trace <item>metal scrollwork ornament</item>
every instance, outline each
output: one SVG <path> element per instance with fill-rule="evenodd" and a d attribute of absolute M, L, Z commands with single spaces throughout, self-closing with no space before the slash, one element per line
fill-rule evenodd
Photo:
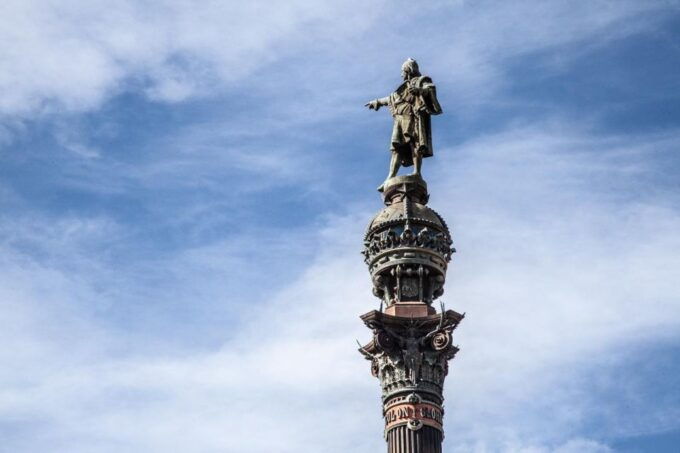
<path fill-rule="evenodd" d="M 449 332 L 443 331 L 436 334 L 432 337 L 431 342 L 432 348 L 436 351 L 442 351 L 448 348 L 451 343 L 451 337 Z"/>

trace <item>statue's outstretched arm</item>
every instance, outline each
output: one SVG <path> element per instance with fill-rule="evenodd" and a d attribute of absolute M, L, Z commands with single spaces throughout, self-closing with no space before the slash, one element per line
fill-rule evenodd
<path fill-rule="evenodd" d="M 365 104 L 365 106 L 369 108 L 369 109 L 376 110 L 376 111 L 382 106 L 388 106 L 389 104 L 390 97 L 386 95 L 386 97 L 375 99 Z"/>

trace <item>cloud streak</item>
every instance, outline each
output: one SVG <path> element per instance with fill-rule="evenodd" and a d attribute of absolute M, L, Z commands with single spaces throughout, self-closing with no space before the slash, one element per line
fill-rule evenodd
<path fill-rule="evenodd" d="M 443 172 L 432 175 L 433 206 L 452 222 L 458 248 L 445 298 L 448 306 L 470 314 L 457 333 L 463 352 L 455 359 L 447 390 L 446 432 L 457 434 L 446 442 L 451 451 L 568 452 L 609 452 L 602 441 L 579 438 L 592 405 L 610 404 L 590 394 L 581 376 L 622 346 L 636 353 L 629 341 L 648 345 L 674 336 L 679 312 L 673 273 L 678 266 L 680 214 L 657 197 L 623 202 L 608 193 L 613 181 L 634 192 L 635 181 L 628 177 L 656 171 L 644 164 L 645 139 L 634 143 L 594 137 L 580 131 L 532 127 L 513 130 L 467 143 L 454 153 L 441 152 L 443 168 L 456 168 L 452 180 Z M 47 288 L 64 288 L 45 299 L 31 280 L 13 278 L 15 291 L 4 295 L 3 312 L 25 317 L 23 327 L 10 333 L 20 350 L 36 351 L 26 360 L 10 354 L 3 376 L 2 415 L 20 425 L 41 419 L 40 437 L 14 438 L 13 449 L 38 451 L 50 444 L 59 451 L 160 451 L 170 448 L 180 451 L 294 451 L 304 445 L 326 451 L 373 451 L 381 447 L 377 384 L 352 346 L 352 338 L 368 334 L 355 316 L 376 306 L 357 250 L 363 222 L 370 214 L 364 209 L 350 216 L 331 219 L 314 240 L 314 260 L 300 275 L 242 313 L 241 323 L 224 325 L 230 339 L 218 348 L 201 346 L 188 355 L 153 346 L 144 353 L 127 341 L 158 341 L 143 335 L 121 339 L 90 316 L 82 319 L 82 308 L 98 297 L 90 282 L 68 276 L 61 270 L 30 263 L 31 274 Z M 205 247 L 193 253 L 190 261 L 171 255 L 166 262 L 175 275 L 192 275 L 201 260 L 212 269 L 230 269 L 230 253 L 220 254 L 218 248 Z M 211 271 L 201 279 L 185 278 L 173 304 L 190 303 L 191 294 L 205 285 L 212 286 L 211 294 L 240 294 L 243 290 Z M 35 316 L 47 301 L 51 309 L 49 320 Z M 648 402 L 629 400 L 639 410 L 650 414 Z M 122 298 L 136 281 L 124 276 Z M 20 261 L 17 255 L 6 264 L 2 274 L 11 278 L 7 266 Z M 597 148 L 601 156 L 593 165 L 589 150 Z M 598 436 L 604 439 L 615 428 L 604 426 Z M 358 446 L 353 439 L 366 439 Z"/>
<path fill-rule="evenodd" d="M 10 1 L 3 4 L 2 40 L 13 45 L 3 47 L 4 70 L 0 79 L 0 89 L 3 93 L 0 108 L 4 114 L 33 115 L 57 109 L 80 111 L 95 108 L 112 95 L 131 89 L 140 89 L 152 99 L 171 102 L 206 93 L 217 86 L 234 82 L 272 61 L 294 53 L 310 38 L 317 40 L 338 40 L 366 24 L 376 7 L 363 6 L 361 15 L 348 26 L 341 23 L 357 8 L 356 3 L 337 4 L 296 2 L 242 3 L 205 3 L 199 6 L 188 2 L 159 1 L 139 2 L 119 2 L 114 5 L 97 2 L 32 2 Z"/>
<path fill-rule="evenodd" d="M 383 3 L 280 2 L 256 3 L 204 3 L 199 6 L 188 2 L 161 1 L 104 3 L 8 1 L 3 4 L 1 40 L 12 44 L 2 49 L 3 70 L 0 74 L 0 110 L 8 122 L 12 115 L 30 118 L 56 112 L 81 112 L 95 109 L 111 97 L 124 92 L 142 93 L 154 101 L 175 102 L 222 92 L 231 93 L 249 77 L 259 77 L 262 69 L 281 71 L 280 62 L 288 73 L 299 59 L 333 49 L 334 58 L 311 70 L 297 72 L 300 90 L 313 95 L 315 105 L 332 100 L 335 107 L 339 102 L 338 96 L 357 86 L 350 82 L 367 74 L 377 79 L 380 67 L 399 63 L 405 50 L 424 59 L 438 79 L 459 87 L 456 102 L 490 99 L 504 80 L 502 66 L 517 56 L 558 48 L 562 59 L 588 48 L 578 43 L 602 44 L 653 27 L 668 7 L 667 2 L 619 2 L 615 7 L 604 1 L 581 3 L 575 6 L 570 2 L 527 2 L 501 3 L 434 2 L 423 8 L 403 2 L 391 8 L 401 14 L 391 14 Z M 428 23 L 426 34 L 401 33 L 410 16 Z M 368 42 L 369 51 L 358 56 L 354 50 L 357 44 Z M 318 85 L 336 89 L 314 95 Z M 276 88 L 278 84 L 273 79 L 258 89 Z"/>
<path fill-rule="evenodd" d="M 481 121 L 504 107 L 543 101 L 513 93 L 515 67 L 525 65 L 537 80 L 573 70 L 572 62 L 624 39 L 651 33 L 663 21 L 668 2 L 478 2 L 380 3 L 271 2 L 267 5 L 176 2 L 9 2 L 0 5 L 0 39 L 14 44 L 0 49 L 0 142 L 6 162 L 0 194 L 5 210 L 0 220 L 0 431 L 6 451 L 120 452 L 125 451 L 369 452 L 384 448 L 377 385 L 353 343 L 369 335 L 356 315 L 377 307 L 359 252 L 364 225 L 380 204 L 360 190 L 377 159 L 364 154 L 379 142 L 370 131 L 387 130 L 388 116 L 370 117 L 359 106 L 394 83 L 405 52 L 420 59 L 437 83 L 448 116 L 436 123 L 437 156 L 424 165 L 434 207 L 451 223 L 456 249 L 444 297 L 447 307 L 469 313 L 455 339 L 463 349 L 453 362 L 447 384 L 447 452 L 609 452 L 622 437 L 679 429 L 676 360 L 679 311 L 676 271 L 680 266 L 680 213 L 677 201 L 677 127 L 645 134 L 635 128 L 603 131 L 600 104 L 569 120 L 558 106 L 537 111 L 513 110 L 511 118 Z M 659 360 L 666 347 L 663 377 L 647 357 Z M 458 124 L 472 127 L 461 135 Z"/>

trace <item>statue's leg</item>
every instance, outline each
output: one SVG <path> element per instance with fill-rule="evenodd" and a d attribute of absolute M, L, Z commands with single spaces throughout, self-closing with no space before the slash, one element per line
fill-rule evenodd
<path fill-rule="evenodd" d="M 385 181 L 376 189 L 380 192 L 382 192 L 387 181 L 388 180 L 396 176 L 400 166 L 400 161 L 398 153 L 396 151 L 392 151 L 389 170 L 388 175 Z"/>
<path fill-rule="evenodd" d="M 390 165 L 389 171 L 387 179 L 388 179 L 392 178 L 396 176 L 400 166 L 400 160 L 398 154 L 398 153 L 393 151 L 391 156 Z"/>
<path fill-rule="evenodd" d="M 413 174 L 416 175 L 420 175 L 421 173 L 422 157 L 422 153 L 418 150 L 413 149 L 413 161 L 414 167 Z"/>

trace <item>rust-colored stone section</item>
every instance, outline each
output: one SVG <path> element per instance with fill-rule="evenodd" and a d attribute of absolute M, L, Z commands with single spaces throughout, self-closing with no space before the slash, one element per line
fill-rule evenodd
<path fill-rule="evenodd" d="M 384 310 L 387 315 L 409 318 L 419 318 L 428 316 L 436 313 L 436 309 L 423 302 L 398 302 L 389 306 Z"/>
<path fill-rule="evenodd" d="M 415 403 L 402 400 L 395 403 L 386 405 L 384 417 L 385 421 L 385 433 L 398 426 L 406 424 L 412 429 L 416 430 L 425 425 L 430 426 L 443 432 L 442 419 L 443 421 L 443 410 L 438 405 L 426 401 Z"/>

